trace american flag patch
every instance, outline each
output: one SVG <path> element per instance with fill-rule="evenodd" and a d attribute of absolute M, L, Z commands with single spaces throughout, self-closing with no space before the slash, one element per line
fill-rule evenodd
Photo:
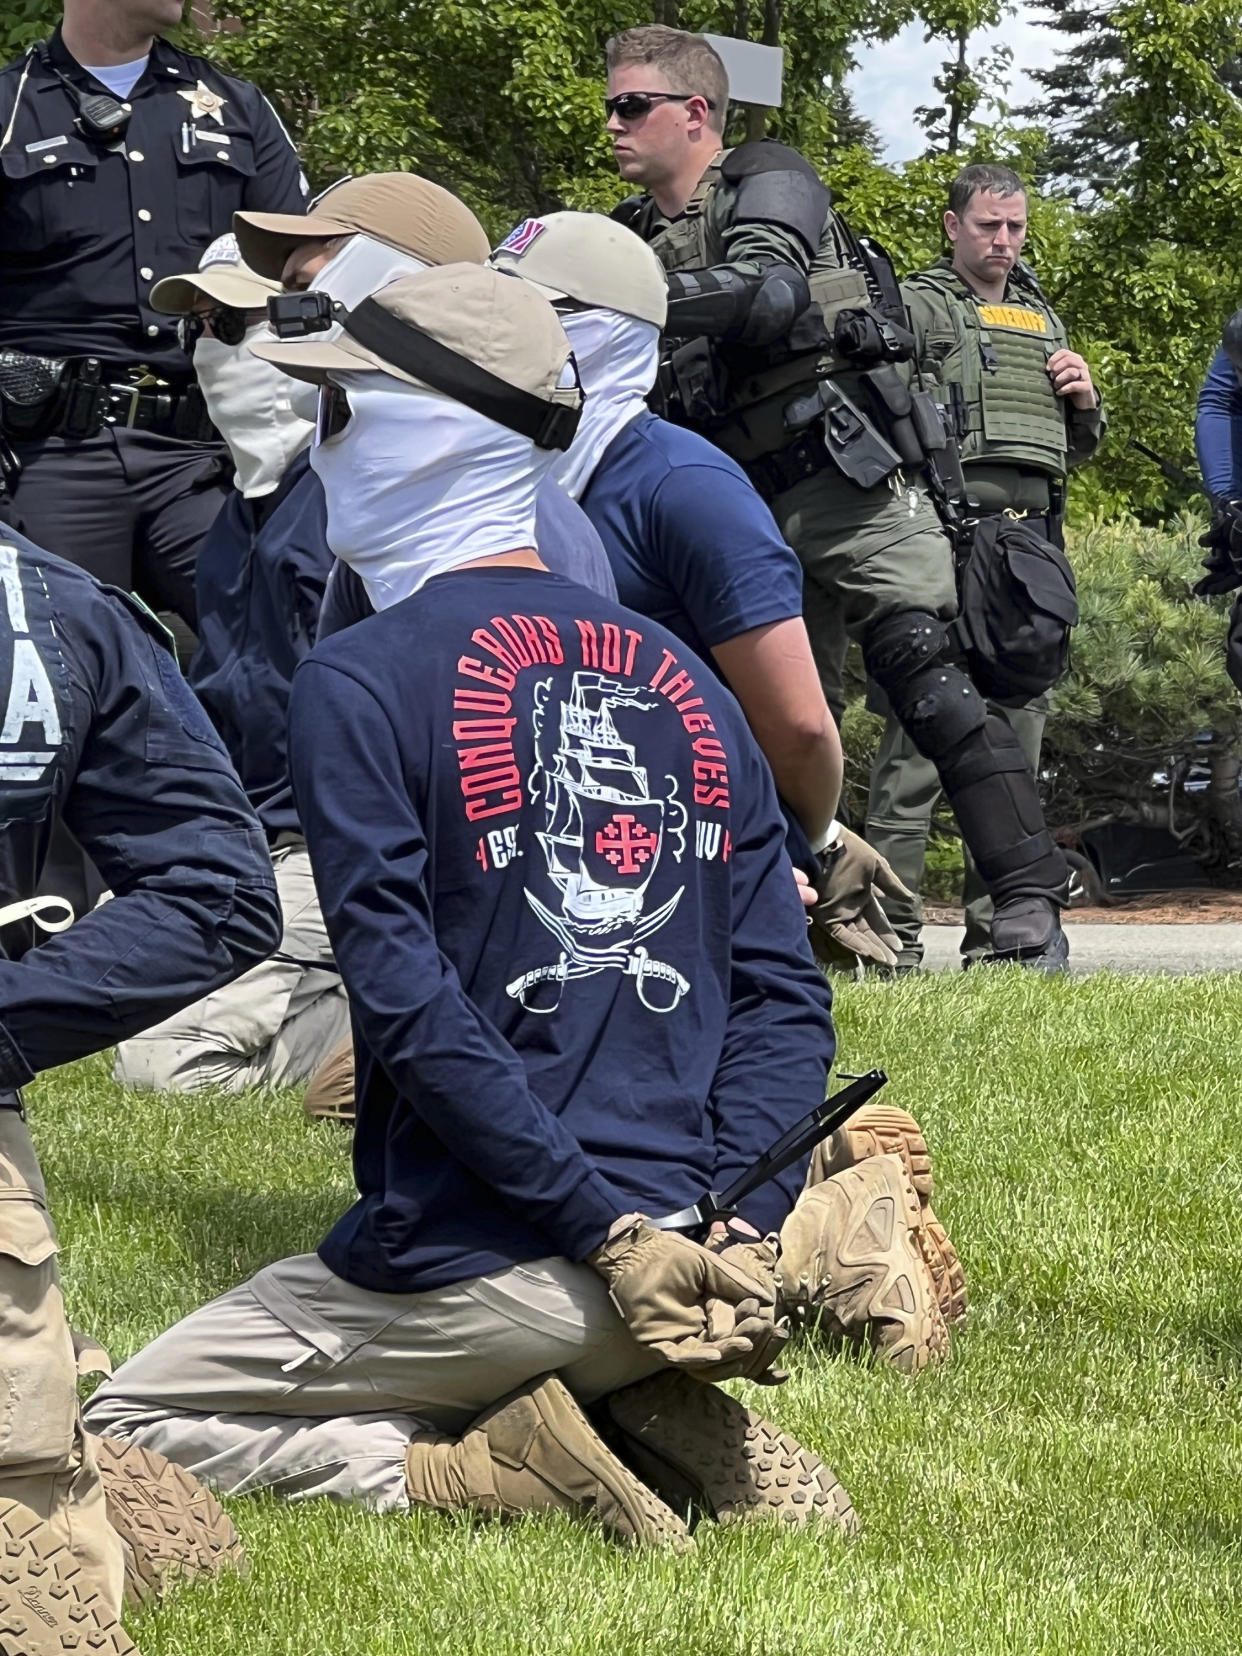
<path fill-rule="evenodd" d="M 527 218 L 510 233 L 500 245 L 500 249 L 508 251 L 516 256 L 522 256 L 547 227 L 544 222 L 534 218 Z"/>

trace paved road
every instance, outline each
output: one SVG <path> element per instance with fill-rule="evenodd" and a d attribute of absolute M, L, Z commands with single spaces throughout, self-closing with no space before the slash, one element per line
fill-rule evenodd
<path fill-rule="evenodd" d="M 1126 972 L 1199 973 L 1218 970 L 1242 971 L 1242 924 L 1099 924 L 1071 922 L 1066 928 L 1070 939 L 1072 971 L 1084 973 L 1107 967 Z M 957 967 L 962 931 L 954 926 L 928 926 L 924 932 L 927 968 L 941 970 Z"/>

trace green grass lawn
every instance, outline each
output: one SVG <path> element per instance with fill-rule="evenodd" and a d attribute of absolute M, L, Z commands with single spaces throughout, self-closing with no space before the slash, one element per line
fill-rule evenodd
<path fill-rule="evenodd" d="M 133 1623 L 146 1656 L 425 1656 L 779 1656 L 795 1652 L 965 1656 L 1045 1652 L 1214 1656 L 1242 1648 L 1242 976 L 1057 981 L 976 972 L 964 977 L 844 986 L 838 1004 L 843 1065 L 889 1069 L 888 1099 L 917 1113 L 934 1148 L 939 1210 L 965 1258 L 971 1316 L 947 1367 L 913 1381 L 803 1346 L 791 1350 L 792 1379 L 781 1391 L 756 1393 L 760 1406 L 824 1455 L 848 1487 L 866 1528 L 861 1540 L 700 1527 L 698 1555 L 680 1560 L 622 1554 L 571 1523 L 542 1520 L 502 1529 L 420 1515 L 404 1520 L 326 1506 L 231 1502 L 252 1561 L 249 1578 L 184 1588 Z M 60 1227 L 70 1316 L 122 1358 L 182 1313 L 278 1255 L 311 1248 L 350 1193 L 346 1135 L 304 1122 L 294 1096 L 188 1101 L 123 1094 L 97 1059 L 31 1089 L 30 1115 Z"/>

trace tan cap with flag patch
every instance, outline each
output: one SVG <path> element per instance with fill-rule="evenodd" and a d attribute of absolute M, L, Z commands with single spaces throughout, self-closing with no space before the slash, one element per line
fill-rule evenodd
<path fill-rule="evenodd" d="M 600 214 L 563 211 L 525 220 L 492 253 L 489 262 L 495 269 L 520 276 L 538 287 L 552 302 L 571 300 L 582 306 L 615 311 L 664 328 L 667 312 L 667 282 L 663 268 L 653 250 L 629 229 Z"/>

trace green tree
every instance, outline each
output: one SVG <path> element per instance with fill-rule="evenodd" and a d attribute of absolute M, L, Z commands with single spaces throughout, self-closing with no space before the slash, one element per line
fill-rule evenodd
<path fill-rule="evenodd" d="M 1242 817 L 1238 789 L 1242 734 L 1242 704 L 1224 669 L 1225 599 L 1206 604 L 1190 595 L 1199 571 L 1201 519 L 1187 517 L 1162 530 L 1145 529 L 1131 519 L 1092 525 L 1072 537 L 1070 548 L 1078 579 L 1082 620 L 1074 636 L 1070 673 L 1056 692 L 1046 735 L 1044 772 L 1051 822 L 1078 827 L 1116 812 L 1186 831 L 1198 829 L 1198 845 L 1217 866 L 1236 865 L 1242 856 Z M 1205 792 L 1191 795 L 1180 789 L 1192 762 L 1208 768 L 1210 780 Z M 1173 795 L 1162 799 L 1152 788 L 1152 775 L 1162 769 L 1174 779 Z"/>
<path fill-rule="evenodd" d="M 925 26 L 924 40 L 944 40 L 952 54 L 941 63 L 939 73 L 933 77 L 933 87 L 942 100 L 937 104 L 915 108 L 915 118 L 926 131 L 932 151 L 940 150 L 955 156 L 967 145 L 969 131 L 978 111 L 991 109 L 1003 115 L 1013 49 L 1002 43 L 972 57 L 971 42 L 980 30 L 996 25 L 1015 8 L 1001 0 L 922 0 L 921 13 Z"/>
<path fill-rule="evenodd" d="M 0 8 L 0 62 L 8 63 L 17 57 L 36 41 L 49 35 L 55 27 L 61 13 L 61 6 L 48 0 L 7 0 Z"/>

